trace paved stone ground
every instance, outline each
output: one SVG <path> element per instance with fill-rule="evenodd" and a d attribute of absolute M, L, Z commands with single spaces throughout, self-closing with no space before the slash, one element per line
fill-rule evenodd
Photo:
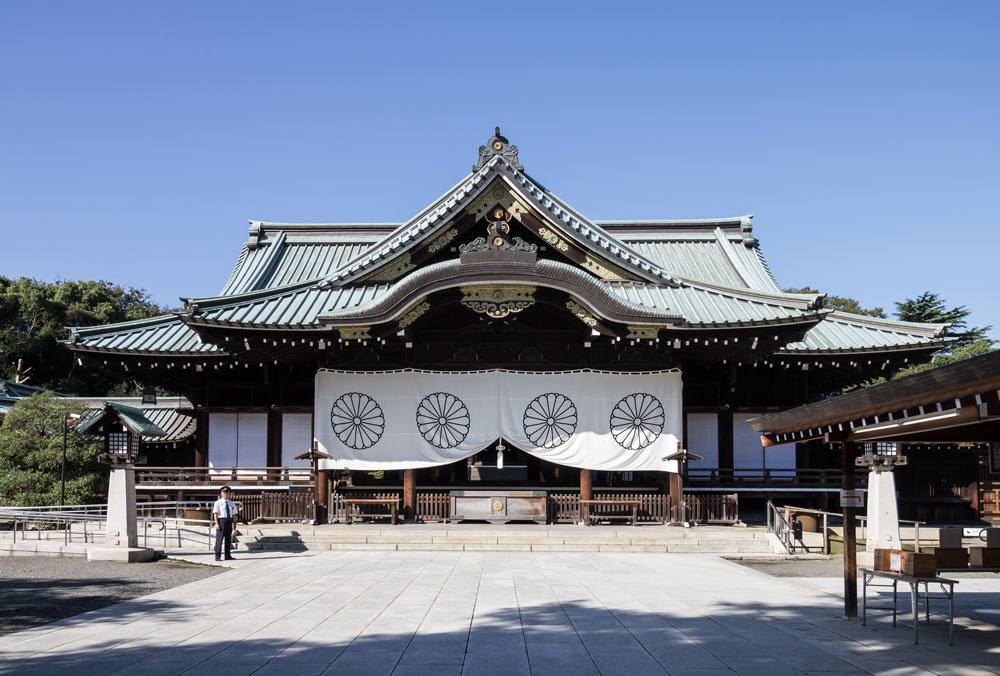
<path fill-rule="evenodd" d="M 920 646 L 914 646 L 908 626 L 893 629 L 884 617 L 866 627 L 839 618 L 838 580 L 819 578 L 776 578 L 719 558 L 699 555 L 586 553 L 328 551 L 324 552 L 244 554 L 232 564 L 234 571 L 0 639 L 0 674 L 227 675 L 316 675 L 550 676 L 562 675 L 783 676 L 806 674 L 975 675 L 1000 673 L 1000 629 L 982 609 L 1000 608 L 1000 581 L 963 580 L 957 611 L 962 618 L 953 648 L 947 645 L 946 627 L 939 622 L 923 627 Z"/>
<path fill-rule="evenodd" d="M 90 562 L 77 558 L 16 556 L 0 558 L 0 636 L 76 615 L 218 574 L 225 570 L 212 566 L 197 565 L 169 560 L 130 565 L 108 562 Z"/>

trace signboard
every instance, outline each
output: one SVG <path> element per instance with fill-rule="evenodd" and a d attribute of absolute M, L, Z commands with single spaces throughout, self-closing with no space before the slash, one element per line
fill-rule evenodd
<path fill-rule="evenodd" d="M 840 490 L 840 504 L 841 508 L 848 507 L 854 507 L 859 508 L 864 506 L 864 491 L 860 490 Z"/>

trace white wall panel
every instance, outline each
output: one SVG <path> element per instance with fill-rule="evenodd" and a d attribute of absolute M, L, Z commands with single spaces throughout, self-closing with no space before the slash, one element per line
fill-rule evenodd
<path fill-rule="evenodd" d="M 208 461 L 210 467 L 233 467 L 237 465 L 237 441 L 238 413 L 211 413 L 209 417 Z"/>
<path fill-rule="evenodd" d="M 237 464 L 241 467 L 267 467 L 267 413 L 238 413 L 238 437 Z"/>
<path fill-rule="evenodd" d="M 733 468 L 738 469 L 750 469 L 756 471 L 764 468 L 764 453 L 760 438 L 760 434 L 752 429 L 747 421 L 753 418 L 760 417 L 761 413 L 735 413 L 733 417 Z M 736 472 L 737 476 L 742 473 Z"/>
<path fill-rule="evenodd" d="M 313 444 L 312 421 L 313 413 L 283 413 L 282 418 L 282 466 L 288 467 L 299 466 L 309 466 L 310 462 L 306 460 L 295 460 L 294 457 L 310 450 Z"/>
<path fill-rule="evenodd" d="M 687 451 L 704 457 L 702 461 L 689 461 L 688 468 L 708 467 L 715 468 L 719 466 L 718 459 L 718 415 L 714 413 L 687 413 Z"/>

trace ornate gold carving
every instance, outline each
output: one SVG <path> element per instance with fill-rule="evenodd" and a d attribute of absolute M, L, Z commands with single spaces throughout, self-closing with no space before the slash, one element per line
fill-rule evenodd
<path fill-rule="evenodd" d="M 495 179 L 469 207 L 469 211 L 475 215 L 477 220 L 488 216 L 494 206 L 498 204 L 516 218 L 529 211 L 527 206 L 499 179 Z"/>
<path fill-rule="evenodd" d="M 339 330 L 341 338 L 347 340 L 366 340 L 372 338 L 369 332 L 371 328 L 370 326 L 355 326 L 351 327 L 341 327 Z"/>
<path fill-rule="evenodd" d="M 366 280 L 379 281 L 391 281 L 416 268 L 411 262 L 411 255 L 407 253 L 402 256 L 393 263 L 379 269 L 365 278 Z"/>
<path fill-rule="evenodd" d="M 427 248 L 428 253 L 433 254 L 439 251 L 448 245 L 458 234 L 457 229 L 452 228 L 439 236 L 430 243 Z"/>
<path fill-rule="evenodd" d="M 599 320 L 585 307 L 575 299 L 572 298 L 566 302 L 567 309 L 588 326 L 595 327 Z"/>
<path fill-rule="evenodd" d="M 538 229 L 538 235 L 549 244 L 560 251 L 565 252 L 569 250 L 569 245 L 555 233 L 543 227 Z"/>
<path fill-rule="evenodd" d="M 487 286 L 461 287 L 463 295 L 461 303 L 475 312 L 485 314 L 494 318 L 502 318 L 521 311 L 535 303 L 534 294 L 536 287 L 521 285 L 485 285 Z"/>
<path fill-rule="evenodd" d="M 403 329 L 412 324 L 430 308 L 430 304 L 427 302 L 419 302 L 412 307 L 402 316 L 398 322 L 399 329 Z"/>
<path fill-rule="evenodd" d="M 652 340 L 657 338 L 659 329 L 666 327 L 652 326 L 641 326 L 629 325 L 627 326 L 629 333 L 625 338 L 633 340 L 639 339 L 646 340 Z"/>
<path fill-rule="evenodd" d="M 593 256 L 587 253 L 583 266 L 587 269 L 603 279 L 631 279 L 632 277 L 616 266 L 610 264 L 599 260 Z"/>

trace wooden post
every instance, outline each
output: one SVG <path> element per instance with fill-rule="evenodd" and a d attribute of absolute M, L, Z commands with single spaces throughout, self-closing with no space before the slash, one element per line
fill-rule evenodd
<path fill-rule="evenodd" d="M 588 469 L 581 469 L 579 482 L 580 486 L 579 491 L 580 507 L 579 514 L 580 522 L 589 525 L 589 519 L 587 515 L 589 512 L 589 508 L 585 507 L 582 501 L 592 499 L 592 472 Z"/>
<path fill-rule="evenodd" d="M 592 472 L 588 469 L 580 469 L 580 500 L 588 500 L 592 499 Z"/>
<path fill-rule="evenodd" d="M 330 492 L 330 478 L 331 470 L 318 469 L 316 473 L 316 497 L 316 504 L 320 507 L 318 516 L 318 520 L 324 523 L 328 521 L 328 504 Z"/>
<path fill-rule="evenodd" d="M 195 466 L 200 468 L 207 467 L 208 463 L 209 414 L 204 411 L 198 411 L 196 417 L 197 421 L 196 434 L 196 443 L 194 461 Z"/>
<path fill-rule="evenodd" d="M 843 507 L 844 583 L 844 601 L 845 615 L 847 619 L 858 619 L 857 574 L 856 519 L 856 511 L 854 507 Z M 855 468 L 856 442 L 845 442 L 841 444 L 842 478 L 842 489 L 847 490 L 855 490 Z"/>
<path fill-rule="evenodd" d="M 406 520 L 416 520 L 416 469 L 405 469 L 403 479 L 403 518 Z"/>
<path fill-rule="evenodd" d="M 671 523 L 679 523 L 685 521 L 685 514 L 682 513 L 683 487 L 683 478 L 680 473 L 668 472 L 669 480 L 668 514 L 666 516 L 666 522 Z"/>

